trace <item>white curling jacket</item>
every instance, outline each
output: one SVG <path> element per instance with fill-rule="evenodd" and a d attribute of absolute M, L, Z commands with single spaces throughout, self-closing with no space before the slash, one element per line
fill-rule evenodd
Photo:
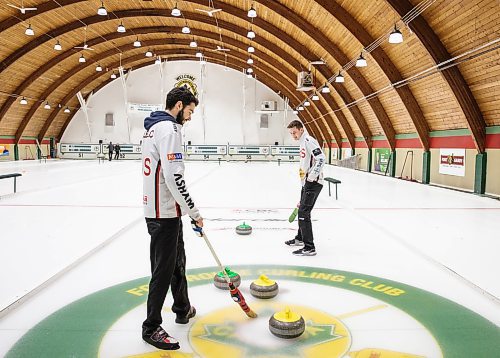
<path fill-rule="evenodd" d="M 323 168 L 326 159 L 324 154 L 316 139 L 309 135 L 305 129 L 304 132 L 299 139 L 300 153 L 300 164 L 299 175 L 303 186 L 307 180 L 311 182 L 318 182 L 319 184 L 323 184 Z"/>
<path fill-rule="evenodd" d="M 144 214 L 146 218 L 168 218 L 179 217 L 186 214 L 196 220 L 201 218 L 199 211 L 196 207 L 188 191 L 184 177 L 184 169 L 182 139 L 181 133 L 182 125 L 178 124 L 173 116 L 163 111 L 156 111 L 144 120 L 145 131 L 142 141 L 142 156 L 143 196 Z"/>

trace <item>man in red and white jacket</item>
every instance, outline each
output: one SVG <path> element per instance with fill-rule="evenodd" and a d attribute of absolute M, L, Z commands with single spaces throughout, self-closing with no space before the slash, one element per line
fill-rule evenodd
<path fill-rule="evenodd" d="M 293 120 L 287 127 L 292 138 L 299 141 L 300 149 L 300 163 L 299 174 L 302 185 L 301 196 L 298 213 L 298 219 L 299 227 L 298 232 L 295 238 L 284 242 L 290 246 L 302 246 L 304 247 L 293 252 L 294 255 L 303 256 L 312 256 L 316 255 L 311 222 L 311 212 L 322 189 L 323 185 L 323 167 L 325 163 L 325 156 L 316 139 L 310 136 L 305 130 L 302 123 L 297 120 Z"/>
<path fill-rule="evenodd" d="M 142 326 L 142 336 L 145 341 L 159 349 L 170 350 L 179 349 L 179 342 L 161 328 L 162 319 L 161 311 L 170 285 L 174 299 L 172 310 L 176 315 L 175 323 L 186 324 L 196 313 L 195 308 L 190 304 L 185 273 L 186 259 L 184 247 L 181 215 L 187 214 L 194 220 L 199 228 L 203 227 L 203 220 L 188 191 L 184 175 L 184 168 L 181 129 L 183 124 L 190 119 L 199 101 L 186 87 L 172 89 L 168 94 L 166 100 L 166 111 L 154 111 L 144 122 L 145 131 L 142 141 L 143 203 L 148 232 L 151 237 L 150 249 L 151 275 L 147 304 L 147 317 Z"/>

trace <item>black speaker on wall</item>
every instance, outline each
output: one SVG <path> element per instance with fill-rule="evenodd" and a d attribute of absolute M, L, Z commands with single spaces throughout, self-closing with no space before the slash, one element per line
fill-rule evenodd
<path fill-rule="evenodd" d="M 274 145 L 279 145 L 279 142 L 274 142 Z"/>
<path fill-rule="evenodd" d="M 103 142 L 103 140 L 99 140 L 99 144 L 102 144 Z"/>
<path fill-rule="evenodd" d="M 188 145 L 191 145 L 191 141 L 188 141 Z"/>

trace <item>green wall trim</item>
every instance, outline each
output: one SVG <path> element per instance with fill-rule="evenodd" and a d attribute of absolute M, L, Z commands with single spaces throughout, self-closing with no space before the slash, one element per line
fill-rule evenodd
<path fill-rule="evenodd" d="M 475 169 L 474 192 L 477 194 L 485 194 L 486 178 L 487 157 L 487 153 L 480 153 L 476 155 Z"/>
<path fill-rule="evenodd" d="M 355 140 L 357 142 L 364 142 L 365 141 L 364 137 L 356 137 Z"/>
<path fill-rule="evenodd" d="M 396 150 L 393 150 L 391 153 L 389 167 L 389 173 L 391 177 L 395 177 L 396 171 Z"/>
<path fill-rule="evenodd" d="M 346 138 L 342 138 L 342 142 L 348 142 L 348 139 Z"/>
<path fill-rule="evenodd" d="M 471 135 L 471 133 L 469 129 L 454 129 L 456 130 L 451 130 L 433 131 L 429 133 L 430 137 L 444 137 L 463 136 L 467 136 Z"/>
<path fill-rule="evenodd" d="M 486 134 L 500 134 L 500 126 L 489 126 L 491 127 L 486 127 Z"/>
<path fill-rule="evenodd" d="M 368 150 L 367 167 L 367 171 L 370 172 L 372 171 L 372 150 L 370 147 Z"/>
<path fill-rule="evenodd" d="M 401 134 L 396 134 L 395 138 L 398 139 L 410 139 L 419 138 L 417 133 L 403 133 Z"/>
<path fill-rule="evenodd" d="M 387 138 L 386 137 L 382 135 L 377 135 L 379 136 L 372 136 L 372 138 L 370 139 L 375 140 L 387 140 Z"/>
<path fill-rule="evenodd" d="M 425 184 L 429 184 L 430 182 L 430 177 L 431 157 L 431 152 L 429 151 L 424 151 L 423 154 L 423 160 L 422 179 L 422 183 Z"/>

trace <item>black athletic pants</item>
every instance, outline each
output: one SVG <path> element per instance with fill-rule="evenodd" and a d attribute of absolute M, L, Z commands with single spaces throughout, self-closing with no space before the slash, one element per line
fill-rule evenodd
<path fill-rule="evenodd" d="M 304 242 L 304 249 L 315 249 L 313 240 L 313 236 L 311 218 L 311 212 L 320 193 L 322 189 L 323 185 L 316 182 L 310 182 L 306 181 L 301 191 L 301 195 L 300 204 L 298 212 L 298 219 L 299 227 L 296 239 Z"/>
<path fill-rule="evenodd" d="M 151 218 L 146 218 L 147 228 L 151 237 L 150 250 L 151 271 L 152 275 L 149 286 L 149 292 L 147 302 L 147 317 L 143 324 L 142 328 L 143 334 L 150 333 L 160 326 L 162 322 L 161 312 L 170 284 L 172 288 L 173 302 L 172 311 L 183 316 L 188 314 L 190 307 L 190 302 L 188 297 L 187 282 L 185 274 L 186 260 L 183 238 L 182 221 L 180 217 L 178 218 L 163 218 L 159 219 Z"/>

